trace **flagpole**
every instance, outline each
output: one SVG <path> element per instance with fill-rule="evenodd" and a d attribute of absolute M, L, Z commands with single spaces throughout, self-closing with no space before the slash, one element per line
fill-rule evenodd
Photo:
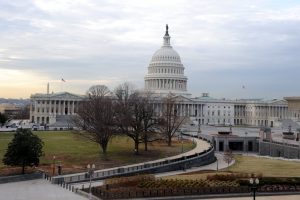
<path fill-rule="evenodd" d="M 61 79 L 61 92 L 63 92 L 63 83 L 66 82 L 62 77 Z"/>

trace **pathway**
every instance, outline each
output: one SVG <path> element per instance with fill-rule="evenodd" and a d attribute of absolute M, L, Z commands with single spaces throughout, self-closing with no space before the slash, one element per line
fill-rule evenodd
<path fill-rule="evenodd" d="M 87 199 L 83 197 L 65 189 L 64 189 L 58 185 L 51 184 L 50 182 L 43 179 L 38 179 L 36 180 L 24 181 L 2 184 L 0 184 L 0 199 L 7 200 L 63 200 L 85 200 Z"/>

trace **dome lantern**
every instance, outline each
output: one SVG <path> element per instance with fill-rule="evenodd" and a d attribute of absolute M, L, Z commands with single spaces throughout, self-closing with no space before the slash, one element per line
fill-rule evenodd
<path fill-rule="evenodd" d="M 166 46 L 170 46 L 170 37 L 168 31 L 168 24 L 166 24 L 166 32 L 163 38 L 164 40 L 163 45 Z"/>

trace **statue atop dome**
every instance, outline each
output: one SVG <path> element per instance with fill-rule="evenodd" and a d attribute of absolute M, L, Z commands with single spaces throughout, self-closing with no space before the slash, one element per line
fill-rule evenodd
<path fill-rule="evenodd" d="M 169 36 L 168 30 L 169 28 L 167 23 L 166 26 L 166 31 L 165 36 Z"/>

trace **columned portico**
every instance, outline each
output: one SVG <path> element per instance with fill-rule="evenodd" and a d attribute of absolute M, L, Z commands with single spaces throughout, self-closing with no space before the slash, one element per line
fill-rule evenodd
<path fill-rule="evenodd" d="M 31 95 L 30 116 L 31 121 L 34 123 L 42 125 L 50 125 L 56 122 L 58 117 L 62 116 L 64 118 L 76 114 L 78 103 L 79 102 L 83 100 L 83 96 L 81 96 L 73 94 L 66 92 L 62 93 L 44 94 L 37 94 Z"/>

